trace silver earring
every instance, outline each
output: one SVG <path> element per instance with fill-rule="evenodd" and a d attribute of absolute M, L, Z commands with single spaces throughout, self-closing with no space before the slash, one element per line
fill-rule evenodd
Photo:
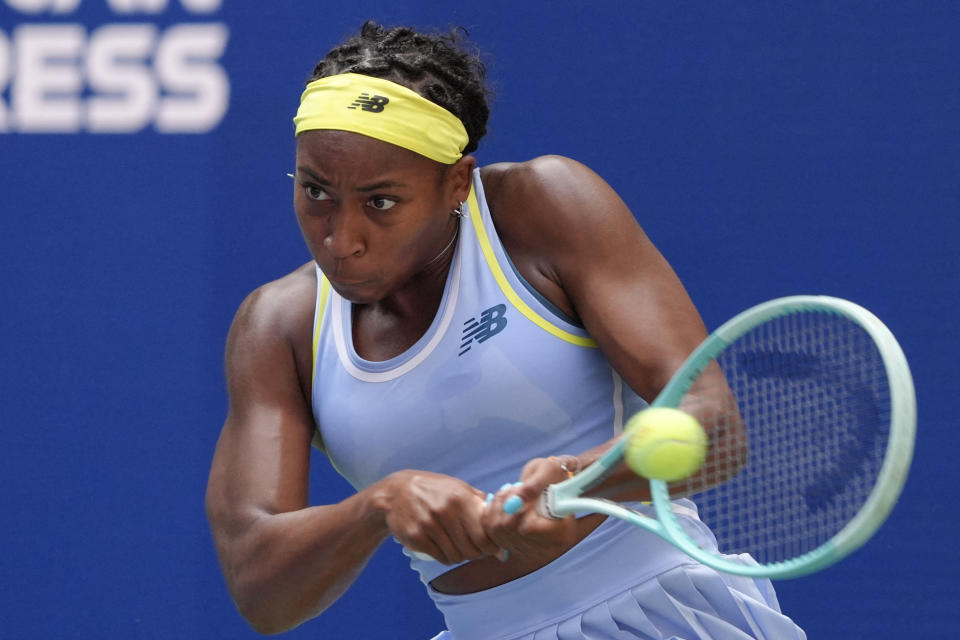
<path fill-rule="evenodd" d="M 464 201 L 459 201 L 457 207 L 451 210 L 450 214 L 455 217 L 461 218 L 465 217 L 465 214 L 463 210 Z"/>

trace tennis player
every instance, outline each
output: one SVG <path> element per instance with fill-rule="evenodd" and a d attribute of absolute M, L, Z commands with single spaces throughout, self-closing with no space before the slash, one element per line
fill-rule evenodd
<path fill-rule="evenodd" d="M 294 119 L 297 142 L 293 208 L 314 261 L 254 291 L 239 308 L 227 341 L 226 362 L 230 407 L 212 464 L 207 494 L 209 519 L 228 587 L 243 616 L 261 633 L 288 630 L 319 614 L 349 588 L 375 550 L 391 537 L 400 543 L 448 625 L 437 637 L 464 640 L 572 638 L 805 638 L 803 631 L 781 612 L 770 582 L 717 574 L 644 529 L 598 515 L 549 520 L 528 506 L 510 516 L 501 505 L 514 494 L 531 506 L 543 489 L 596 459 L 630 415 L 646 406 L 707 332 L 679 280 L 613 190 L 588 168 L 562 156 L 476 168 L 472 155 L 485 131 L 488 112 L 482 65 L 454 35 L 438 36 L 366 23 L 360 34 L 331 51 L 315 68 Z M 357 492 L 336 504 L 308 505 L 310 442 L 322 449 Z M 606 496 L 643 500 L 647 482 L 622 469 L 600 487 Z M 675 504 L 686 526 L 708 544 L 712 537 L 688 499 Z M 712 441 L 720 447 L 725 434 L 713 433 Z"/>

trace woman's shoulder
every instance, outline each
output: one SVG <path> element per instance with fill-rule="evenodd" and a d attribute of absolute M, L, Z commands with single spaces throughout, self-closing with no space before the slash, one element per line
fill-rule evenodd
<path fill-rule="evenodd" d="M 282 277 L 266 283 L 258 287 L 248 295 L 241 306 L 241 310 L 254 315 L 259 319 L 274 325 L 281 325 L 289 323 L 298 315 L 308 312 L 312 316 L 317 285 L 316 270 L 313 262 L 308 262 Z"/>
<path fill-rule="evenodd" d="M 551 216 L 562 215 L 566 212 L 580 214 L 583 207 L 595 201 L 596 197 L 611 190 L 599 175 L 585 165 L 571 158 L 558 155 L 543 155 L 524 162 L 505 162 L 488 165 L 481 169 L 481 178 L 490 208 L 496 214 L 517 210 L 536 215 L 536 211 Z"/>
<path fill-rule="evenodd" d="M 627 218 L 629 222 L 636 223 L 623 202 L 610 186 L 592 169 L 572 158 L 556 155 L 546 155 L 522 162 L 497 163 L 481 168 L 481 176 L 488 205 L 499 231 L 508 235 L 528 235 L 535 231 L 537 236 L 555 241 L 557 236 L 583 233 L 598 223 L 609 223 L 611 214 Z"/>
<path fill-rule="evenodd" d="M 566 292 L 560 272 L 561 268 L 574 257 L 591 256 L 605 248 L 592 241 L 598 224 L 616 210 L 619 200 L 609 187 L 590 169 L 573 159 L 550 154 L 524 162 L 494 164 L 481 169 L 481 178 L 488 207 L 499 237 L 514 266 L 534 288 L 569 316 L 575 318 L 579 315 Z M 625 218 L 635 224 L 628 211 Z"/>
<path fill-rule="evenodd" d="M 228 341 L 228 353 L 231 344 L 251 353 L 264 349 L 276 348 L 286 345 L 291 348 L 296 357 L 298 369 L 309 368 L 313 318 L 315 309 L 317 280 L 314 262 L 309 262 L 284 276 L 260 286 L 250 293 L 241 304 L 235 316 Z"/>
<path fill-rule="evenodd" d="M 544 155 L 520 162 L 502 162 L 484 166 L 480 171 L 486 193 L 497 195 L 507 192 L 514 195 L 536 194 L 550 191 L 559 187 L 568 179 L 580 180 L 587 179 L 593 172 L 583 164 L 571 158 L 559 155 Z"/>

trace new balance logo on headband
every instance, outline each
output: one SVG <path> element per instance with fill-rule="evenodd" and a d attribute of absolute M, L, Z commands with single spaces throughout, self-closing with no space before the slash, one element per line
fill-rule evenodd
<path fill-rule="evenodd" d="M 474 340 L 481 343 L 502 331 L 507 326 L 507 320 L 505 316 L 506 308 L 505 304 L 499 304 L 483 311 L 478 319 L 472 318 L 464 323 L 465 327 L 462 336 L 461 348 L 458 357 L 469 351 Z"/>
<path fill-rule="evenodd" d="M 359 97 L 347 108 L 351 109 L 355 109 L 359 106 L 364 111 L 377 113 L 382 112 L 389 101 L 388 97 L 377 95 L 370 96 L 368 93 L 361 93 Z"/>

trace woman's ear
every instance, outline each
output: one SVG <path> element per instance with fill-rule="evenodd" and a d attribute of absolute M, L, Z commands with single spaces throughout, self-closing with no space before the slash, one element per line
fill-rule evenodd
<path fill-rule="evenodd" d="M 475 165 L 475 157 L 467 155 L 460 158 L 457 162 L 450 166 L 446 174 L 446 185 L 448 194 L 450 194 L 452 200 L 459 202 L 466 201 L 469 195 L 472 185 L 472 178 Z"/>

